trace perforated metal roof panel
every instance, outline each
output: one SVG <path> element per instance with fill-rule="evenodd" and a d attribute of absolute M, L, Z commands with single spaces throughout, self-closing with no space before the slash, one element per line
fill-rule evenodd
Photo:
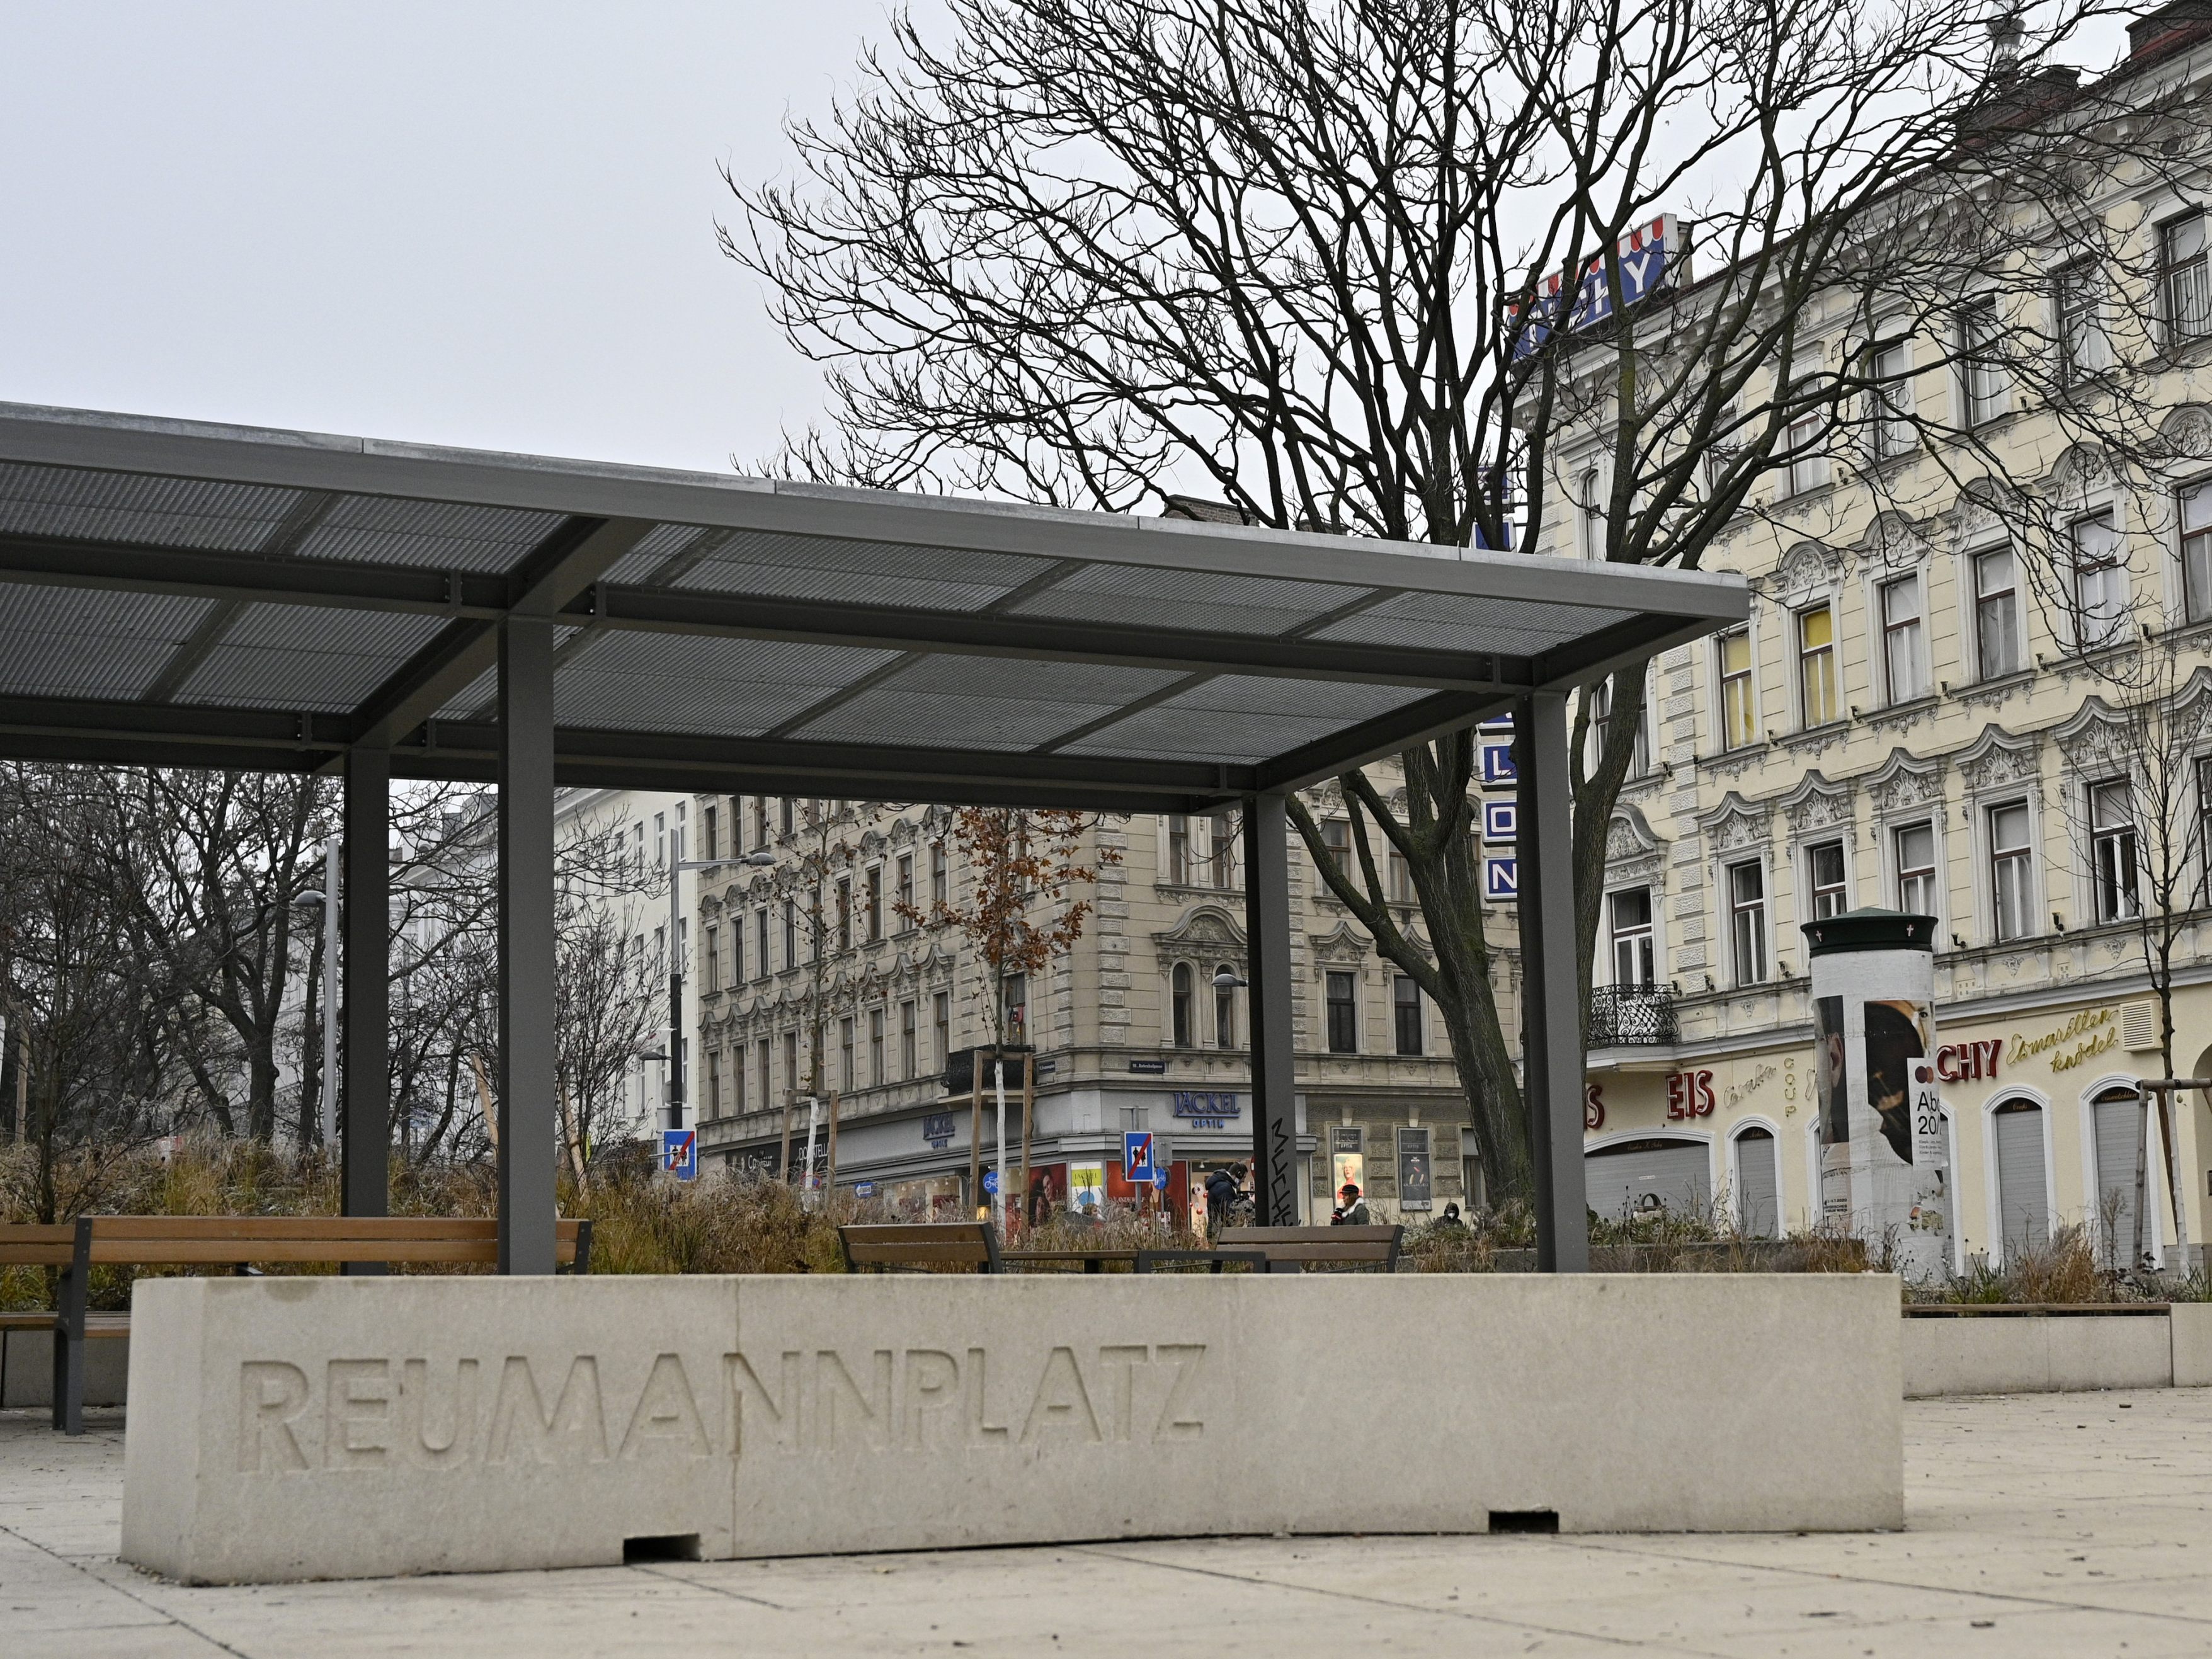
<path fill-rule="evenodd" d="M 0 753 L 143 763 L 320 768 L 359 742 L 389 745 L 400 775 L 489 776 L 496 734 L 496 639 L 510 615 L 555 619 L 556 766 L 568 781 L 706 789 L 758 788 L 867 797 L 1195 806 L 1249 789 L 1290 787 L 1743 617 L 1741 580 L 1165 520 L 1123 517 L 0 404 Z"/>

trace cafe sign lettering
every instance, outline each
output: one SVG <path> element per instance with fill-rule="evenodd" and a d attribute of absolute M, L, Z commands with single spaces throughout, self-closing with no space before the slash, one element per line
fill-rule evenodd
<path fill-rule="evenodd" d="M 2067 1071 L 2118 1046 L 2120 1030 L 2112 1006 L 2077 1012 L 2063 1025 L 2033 1037 L 2023 1037 L 2016 1033 L 2010 1038 L 2010 1051 L 2015 1060 L 2048 1053 L 2052 1071 Z"/>
<path fill-rule="evenodd" d="M 1947 1083 L 1998 1079 L 2003 1038 L 1941 1045 L 1936 1052 L 1935 1063 L 1937 1078 Z"/>

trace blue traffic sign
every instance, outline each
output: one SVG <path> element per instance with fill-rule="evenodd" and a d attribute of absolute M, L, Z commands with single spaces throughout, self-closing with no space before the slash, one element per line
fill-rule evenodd
<path fill-rule="evenodd" d="M 985 1171 L 982 1179 L 983 1190 L 988 1194 L 996 1195 L 1000 1190 L 1000 1177 L 996 1169 Z"/>
<path fill-rule="evenodd" d="M 684 1180 L 695 1179 L 697 1173 L 697 1144 L 696 1130 L 669 1129 L 662 1131 L 660 1168 L 665 1172 Z"/>
<path fill-rule="evenodd" d="M 1154 1135 L 1149 1131 L 1126 1131 L 1124 1136 L 1124 1152 L 1123 1163 L 1124 1178 L 1133 1184 L 1140 1181 L 1154 1181 L 1156 1176 Z"/>

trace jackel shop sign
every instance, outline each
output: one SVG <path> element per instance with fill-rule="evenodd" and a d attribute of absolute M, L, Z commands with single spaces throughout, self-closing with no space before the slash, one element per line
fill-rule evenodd
<path fill-rule="evenodd" d="M 1238 1094 L 1231 1092 L 1199 1091 L 1173 1091 L 1172 1115 L 1187 1121 L 1194 1127 L 1225 1128 L 1227 1121 L 1242 1115 Z"/>

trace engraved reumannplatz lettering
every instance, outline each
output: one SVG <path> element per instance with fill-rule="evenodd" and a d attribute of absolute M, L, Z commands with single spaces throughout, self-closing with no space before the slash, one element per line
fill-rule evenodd
<path fill-rule="evenodd" d="M 1209 1428 L 1205 1343 L 1040 1344 L 729 1351 L 711 1365 L 664 1351 L 617 1389 L 599 1355 L 527 1356 L 491 1352 L 434 1361 L 420 1355 L 349 1356 L 309 1367 L 283 1359 L 252 1359 L 240 1364 L 234 1466 L 240 1474 L 275 1476 L 398 1468 L 428 1471 L 732 1457 L 779 1458 L 1038 1445 L 1146 1445 L 1202 1438 Z"/>

